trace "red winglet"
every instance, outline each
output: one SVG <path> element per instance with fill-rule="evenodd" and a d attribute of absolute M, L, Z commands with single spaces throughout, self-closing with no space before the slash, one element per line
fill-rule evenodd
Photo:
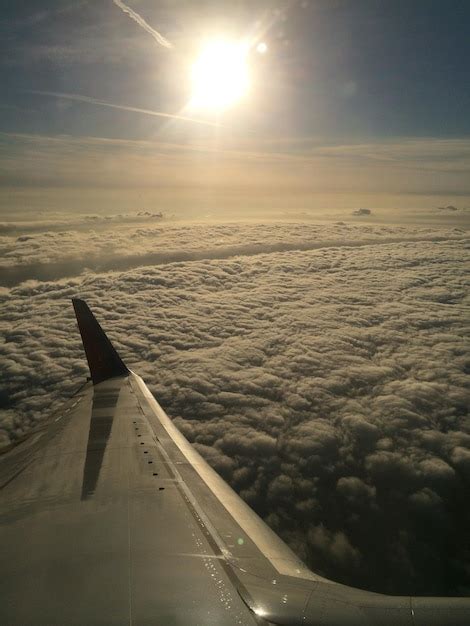
<path fill-rule="evenodd" d="M 84 348 L 88 363 L 93 384 L 97 384 L 113 377 L 128 375 L 129 371 L 87 305 L 85 301 L 74 298 L 72 300 Z"/>

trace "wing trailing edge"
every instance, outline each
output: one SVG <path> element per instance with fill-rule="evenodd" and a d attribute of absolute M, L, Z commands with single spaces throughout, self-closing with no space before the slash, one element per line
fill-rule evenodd
<path fill-rule="evenodd" d="M 88 363 L 92 380 L 94 385 L 114 377 L 128 375 L 129 371 L 91 311 L 85 301 L 74 297 L 72 301 L 84 349 Z"/>

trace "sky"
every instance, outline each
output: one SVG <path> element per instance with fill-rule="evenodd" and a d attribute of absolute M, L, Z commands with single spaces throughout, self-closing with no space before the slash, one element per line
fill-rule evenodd
<path fill-rule="evenodd" d="M 424 595 L 470 595 L 470 439 L 469 402 L 470 133 L 469 2 L 338 0 L 287 2 L 188 2 L 131 0 L 2 2 L 0 31 L 0 445 L 13 443 L 51 415 L 83 382 L 88 373 L 70 298 L 85 298 L 129 366 L 142 376 L 170 417 L 207 460 L 315 572 L 339 582 L 384 593 Z M 202 47 L 213 39 L 241 42 L 251 87 L 225 109 L 202 105 L 190 74 Z M 231 89 L 236 71 L 223 66 L 218 79 Z"/>
<path fill-rule="evenodd" d="M 41 2 L 3 2 L 0 20 L 0 75 L 2 87 L 0 98 L 0 185 L 18 210 L 27 195 L 30 206 L 45 196 L 56 207 L 68 195 L 62 190 L 96 189 L 95 204 L 104 207 L 103 192 L 119 188 L 128 208 L 138 198 L 136 188 L 149 190 L 151 204 L 187 205 L 194 195 L 202 206 L 220 205 L 222 198 L 248 190 L 238 204 L 246 204 L 247 196 L 293 208 L 340 204 L 345 193 L 351 203 L 391 206 L 399 204 L 411 209 L 424 206 L 470 204 L 470 153 L 469 6 L 467 2 L 426 0 L 385 2 L 377 0 L 316 0 L 284 2 L 233 2 L 228 5 L 217 2 L 156 2 L 137 0 L 130 4 L 134 20 L 118 1 Z M 249 42 L 250 91 L 239 102 L 223 111 L 189 109 L 192 92 L 191 69 L 204 42 L 215 38 Z M 197 121 L 155 116 L 149 112 L 193 118 Z M 255 46 L 262 41 L 268 47 L 265 54 L 258 53 Z"/>

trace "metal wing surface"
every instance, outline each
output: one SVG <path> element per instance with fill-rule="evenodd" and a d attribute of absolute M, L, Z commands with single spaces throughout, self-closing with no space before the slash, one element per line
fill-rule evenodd
<path fill-rule="evenodd" d="M 470 623 L 470 599 L 390 597 L 349 588 L 314 575 L 209 466 L 170 421 L 140 377 L 127 369 L 84 302 L 75 300 L 74 305 L 93 381 L 86 384 L 46 425 L 0 457 L 1 625 L 108 625 L 217 626 L 263 624 L 298 625 L 375 624 L 399 626 L 466 625 Z"/>

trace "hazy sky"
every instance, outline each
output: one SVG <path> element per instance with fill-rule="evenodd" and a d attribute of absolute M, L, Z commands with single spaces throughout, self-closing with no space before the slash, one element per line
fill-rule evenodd
<path fill-rule="evenodd" d="M 470 4 L 456 1 L 313 0 L 302 2 L 186 2 L 129 0 L 134 16 L 125 13 L 119 1 L 37 1 L 3 2 L 0 23 L 0 73 L 2 88 L 0 98 L 0 183 L 7 188 L 65 187 L 146 188 L 159 187 L 228 190 L 248 188 L 259 195 L 276 188 L 288 194 L 370 193 L 443 196 L 449 201 L 470 196 L 470 76 Z M 221 113 L 188 110 L 192 87 L 189 73 L 203 41 L 214 37 L 267 43 L 267 53 L 259 54 L 253 46 L 248 56 L 250 88 L 245 98 Z M 150 115 L 151 111 L 221 123 L 219 128 L 190 121 Z"/>

